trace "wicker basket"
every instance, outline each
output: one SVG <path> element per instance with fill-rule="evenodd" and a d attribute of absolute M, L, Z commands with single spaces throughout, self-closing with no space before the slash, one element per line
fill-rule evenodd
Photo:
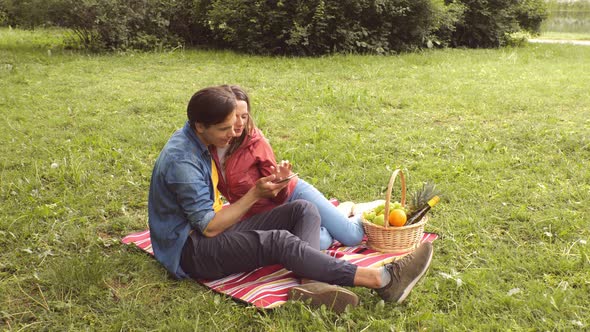
<path fill-rule="evenodd" d="M 424 227 L 429 218 L 425 217 L 417 223 L 411 225 L 398 227 L 390 226 L 387 219 L 389 212 L 389 205 L 391 201 L 392 187 L 398 175 L 401 183 L 401 196 L 400 201 L 401 205 L 405 207 L 406 201 L 406 184 L 404 175 L 401 169 L 396 169 L 392 174 L 388 185 L 385 202 L 384 214 L 386 218 L 383 226 L 376 225 L 368 221 L 362 216 L 363 226 L 368 239 L 367 246 L 372 249 L 377 251 L 390 253 L 395 252 L 403 252 L 412 251 L 419 246 L 421 240 L 423 235 Z"/>

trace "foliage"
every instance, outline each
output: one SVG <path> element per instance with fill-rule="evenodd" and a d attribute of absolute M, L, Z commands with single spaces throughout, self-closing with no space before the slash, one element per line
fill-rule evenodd
<path fill-rule="evenodd" d="M 52 24 L 50 17 L 51 7 L 53 0 L 44 1 L 42 0 L 0 0 L 0 26 L 19 26 L 25 28 L 30 28 L 43 26 Z"/>
<path fill-rule="evenodd" d="M 465 10 L 465 6 L 459 2 L 450 2 L 448 3 L 444 0 L 436 0 L 432 2 L 436 8 L 435 12 L 440 13 L 435 16 L 437 29 L 434 31 L 435 37 L 433 40 L 437 45 L 448 46 L 453 43 L 453 35 L 456 30 L 457 25 L 463 18 Z"/>
<path fill-rule="evenodd" d="M 185 44 L 197 46 L 217 46 L 254 54 L 321 55 L 335 52 L 381 54 L 441 46 L 495 47 L 505 43 L 504 36 L 522 30 L 537 33 L 546 14 L 544 0 L 292 0 L 130 0 L 0 0 L 0 23 L 26 27 L 57 25 L 73 29 L 82 47 L 95 50 L 158 49 Z"/>
<path fill-rule="evenodd" d="M 521 29 L 525 30 L 532 34 L 539 34 L 541 30 L 541 25 L 548 16 L 548 3 L 544 0 L 523 0 L 518 2 L 515 9 L 516 18 Z"/>
<path fill-rule="evenodd" d="M 142 50 L 159 49 L 166 47 L 174 47 L 184 40 L 203 43 L 204 39 L 194 38 L 194 25 L 192 21 L 192 1 L 182 0 L 133 0 L 129 1 L 115 0 L 0 0 L 0 8 L 4 8 L 7 17 L 5 24 L 29 28 L 47 25 L 56 25 L 73 29 L 77 38 L 69 42 L 74 46 L 82 47 L 93 50 L 115 50 L 138 49 Z"/>
<path fill-rule="evenodd" d="M 6 12 L 4 8 L 0 7 L 0 26 L 8 25 L 6 23 L 8 20 L 8 14 Z"/>
<path fill-rule="evenodd" d="M 465 9 L 464 16 L 457 25 L 452 38 L 452 44 L 455 46 L 480 47 L 497 47 L 505 44 L 505 36 L 524 29 L 534 33 L 538 33 L 540 29 L 540 25 L 542 21 L 546 16 L 546 6 L 543 0 L 447 0 L 448 4 L 456 1 L 462 4 Z"/>
<path fill-rule="evenodd" d="M 47 46 L 59 44 L 42 29 L 31 31 L 0 28 L 0 270 L 0 330 L 17 331 L 419 331 L 581 331 L 589 329 L 588 295 L 590 291 L 590 173 L 587 166 L 590 155 L 589 47 L 533 44 L 526 47 L 483 50 L 440 49 L 389 56 L 336 55 L 313 58 L 263 57 L 220 51 L 195 51 L 92 55 Z M 119 243 L 124 235 L 147 228 L 147 194 L 153 164 L 166 140 L 186 120 L 186 102 L 198 88 L 221 83 L 240 84 L 250 93 L 255 120 L 271 143 L 278 159 L 290 159 L 299 175 L 329 197 L 358 202 L 383 199 L 392 168 L 407 168 L 409 193 L 431 179 L 446 195 L 432 212 L 426 231 L 439 233 L 431 269 L 402 305 L 384 304 L 367 289 L 351 288 L 361 299 L 361 306 L 339 316 L 292 301 L 271 311 L 260 311 L 216 294 L 194 282 L 172 280 L 155 260 L 133 247 Z"/>
<path fill-rule="evenodd" d="M 388 1 L 358 0 L 267 1 L 257 0 L 246 1 L 236 0 L 214 0 L 208 13 L 210 28 L 217 40 L 232 48 L 247 52 L 258 53 L 315 55 L 333 52 L 378 53 L 387 53 L 414 49 L 426 46 L 429 41 L 435 39 L 435 31 L 445 23 L 452 23 L 442 5 L 437 7 L 432 0 L 392 0 Z"/>
<path fill-rule="evenodd" d="M 177 35 L 183 43 L 190 45 L 207 45 L 212 43 L 211 33 L 207 26 L 208 19 L 206 15 L 210 0 L 171 0 L 172 2 L 170 17 L 170 23 L 169 28 L 170 32 Z"/>
<path fill-rule="evenodd" d="M 171 21 L 177 10 L 175 0 L 162 1 L 158 0 L 133 0 L 129 1 L 111 0 L 56 0 L 64 9 L 60 18 L 59 25 L 72 28 L 80 37 L 84 46 L 94 49 L 120 50 L 131 49 L 160 49 L 164 47 L 177 45 L 180 41 L 177 35 L 170 29 Z"/>
<path fill-rule="evenodd" d="M 517 31 L 519 32 L 507 33 L 504 37 L 504 41 L 506 46 L 515 47 L 521 47 L 526 45 L 531 37 L 531 36 L 528 32 L 524 31 Z"/>

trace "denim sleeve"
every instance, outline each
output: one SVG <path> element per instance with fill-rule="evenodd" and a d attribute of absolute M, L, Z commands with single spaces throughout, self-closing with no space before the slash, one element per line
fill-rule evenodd
<path fill-rule="evenodd" d="M 178 203 L 191 226 L 203 233 L 209 223 L 213 218 L 215 214 L 213 207 L 213 196 L 210 189 L 210 179 L 206 174 L 206 170 L 201 167 L 197 162 L 191 161 L 180 161 L 171 164 L 166 174 L 168 187 L 175 195 Z"/>

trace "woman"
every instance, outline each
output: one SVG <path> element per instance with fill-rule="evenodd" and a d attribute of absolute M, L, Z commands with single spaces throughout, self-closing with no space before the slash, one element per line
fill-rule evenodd
<path fill-rule="evenodd" d="M 250 104 L 248 96 L 244 90 L 237 86 L 230 86 L 237 99 L 236 121 L 234 125 L 235 139 L 225 148 L 212 149 L 212 153 L 217 166 L 222 175 L 219 180 L 218 188 L 224 197 L 231 203 L 237 201 L 253 186 L 257 179 L 273 174 L 273 170 L 276 165 L 276 160 L 272 149 L 260 130 L 255 126 L 250 114 Z M 289 180 L 288 186 L 281 191 L 274 199 L 261 199 L 252 207 L 244 218 L 269 210 L 284 203 L 299 199 L 307 200 L 316 206 L 321 217 L 320 249 L 324 250 L 331 246 L 334 239 L 347 246 L 352 246 L 360 243 L 364 235 L 364 231 L 359 216 L 350 218 L 338 209 L 323 196 L 317 189 L 303 180 L 296 177 Z M 290 169 L 290 163 L 283 161 L 282 164 Z"/>

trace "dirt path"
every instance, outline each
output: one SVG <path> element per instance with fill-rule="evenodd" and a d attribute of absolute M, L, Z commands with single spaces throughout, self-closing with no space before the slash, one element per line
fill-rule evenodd
<path fill-rule="evenodd" d="M 541 43 L 562 44 L 568 44 L 579 45 L 590 46 L 590 40 L 564 40 L 544 39 L 529 39 L 528 41 L 532 43 Z"/>

